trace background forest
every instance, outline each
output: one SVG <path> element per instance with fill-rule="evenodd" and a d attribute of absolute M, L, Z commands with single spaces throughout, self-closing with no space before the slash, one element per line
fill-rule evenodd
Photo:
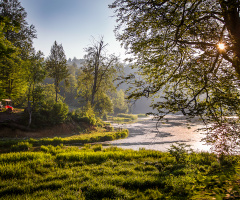
<path fill-rule="evenodd" d="M 48 56 L 46 58 L 41 51 L 36 52 L 33 46 L 33 41 L 37 36 L 37 32 L 34 26 L 29 24 L 26 20 L 27 14 L 18 0 L 1 1 L 0 8 L 1 15 L 0 32 L 0 49 L 0 100 L 5 99 L 11 99 L 15 108 L 25 108 L 26 113 L 26 118 L 29 118 L 28 124 L 37 123 L 43 124 L 53 120 L 54 124 L 66 120 L 68 111 L 79 108 L 85 110 L 92 109 L 97 116 L 102 117 L 108 114 L 129 113 L 129 106 L 125 98 L 125 94 L 124 90 L 117 90 L 117 81 L 118 76 L 123 75 L 124 66 L 114 54 L 107 54 L 107 44 L 104 43 L 104 38 L 100 36 L 99 40 L 93 39 L 92 44 L 85 49 L 85 55 L 83 59 L 71 58 L 67 60 L 63 46 L 56 41 L 54 41 Z"/>

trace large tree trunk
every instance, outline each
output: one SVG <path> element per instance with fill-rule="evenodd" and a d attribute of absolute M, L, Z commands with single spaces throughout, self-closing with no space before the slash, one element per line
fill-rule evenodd
<path fill-rule="evenodd" d="M 240 78 L 240 22 L 239 9 L 238 4 L 239 4 L 238 0 L 234 0 L 228 1 L 219 0 L 221 6 L 225 24 L 228 31 L 229 32 L 233 42 L 233 48 L 234 56 L 231 61 L 229 60 L 232 64 L 232 65 L 235 69 L 236 73 L 237 73 L 239 78 Z"/>
<path fill-rule="evenodd" d="M 55 77 L 55 89 L 56 95 L 55 100 L 57 104 L 58 99 L 57 95 L 58 97 L 58 83 Z"/>
<path fill-rule="evenodd" d="M 92 92 L 91 106 L 93 107 L 94 105 L 95 93 L 96 95 L 97 89 L 98 74 L 99 72 L 100 62 L 101 52 L 104 47 L 103 42 L 103 40 L 101 40 L 99 44 L 100 45 L 95 47 L 96 49 L 95 59 L 94 66 L 94 80 Z"/>
<path fill-rule="evenodd" d="M 98 72 L 98 68 L 95 67 L 95 73 L 93 85 L 92 96 L 91 102 L 91 106 L 94 106 L 94 103 L 95 95 L 97 91 L 97 80 Z"/>

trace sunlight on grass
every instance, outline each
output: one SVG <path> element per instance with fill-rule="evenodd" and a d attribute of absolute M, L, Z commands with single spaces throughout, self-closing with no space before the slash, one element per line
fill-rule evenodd
<path fill-rule="evenodd" d="M 138 151 L 130 150 L 125 150 L 115 147 L 111 147 L 103 149 L 100 144 L 93 145 L 87 144 L 81 149 L 74 147 L 68 147 L 63 145 L 55 146 L 50 145 L 46 146 L 42 145 L 38 152 L 20 152 L 0 154 L 0 197 L 3 199 L 107 199 L 210 199 L 231 196 L 239 197 L 239 185 L 236 178 L 236 169 L 239 169 L 239 156 L 232 156 L 226 157 L 225 162 L 221 166 L 214 154 L 206 153 L 189 153 L 180 151 L 179 154 L 172 152 L 178 150 L 175 148 L 169 153 L 142 149 Z M 180 164 L 177 160 L 183 152 L 183 156 Z"/>

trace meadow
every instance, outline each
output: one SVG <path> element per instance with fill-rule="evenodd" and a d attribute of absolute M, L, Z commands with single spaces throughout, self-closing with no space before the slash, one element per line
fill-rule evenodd
<path fill-rule="evenodd" d="M 69 199 L 84 199 L 88 200 L 101 199 L 191 199 L 233 199 L 240 198 L 239 187 L 239 178 L 240 165 L 239 156 L 226 156 L 223 162 L 219 162 L 215 154 L 207 153 L 195 153 L 191 151 L 187 151 L 183 146 L 173 146 L 169 152 L 164 152 L 141 149 L 139 151 L 129 150 L 125 150 L 115 147 L 103 148 L 102 144 L 86 144 L 80 148 L 76 146 L 68 146 L 61 144 L 56 146 L 50 145 L 42 145 L 39 147 L 29 146 L 27 151 L 18 149 L 18 152 L 0 153 L 0 199 L 8 200 L 17 199 Z"/>

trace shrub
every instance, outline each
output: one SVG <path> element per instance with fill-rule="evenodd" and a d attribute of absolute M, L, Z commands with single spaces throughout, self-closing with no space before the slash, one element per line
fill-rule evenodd
<path fill-rule="evenodd" d="M 54 103 L 54 104 L 50 112 L 50 120 L 51 120 L 53 124 L 61 123 L 63 122 L 67 119 L 67 115 L 69 110 L 67 105 L 64 103 L 60 101 L 61 102 Z"/>
<path fill-rule="evenodd" d="M 95 125 L 97 123 L 97 119 L 96 119 L 94 111 L 90 105 L 88 104 L 87 106 L 81 109 L 81 108 L 78 109 L 72 112 L 72 118 L 77 121 L 80 122 L 84 122 L 88 123 L 92 125 Z"/>
<path fill-rule="evenodd" d="M 169 152 L 174 158 L 175 156 L 176 161 L 179 163 L 185 163 L 187 160 L 186 159 L 189 152 L 192 152 L 192 149 L 186 149 L 190 147 L 190 145 L 187 145 L 183 143 L 179 143 L 176 145 L 171 145 L 171 149 L 170 147 Z"/>
<path fill-rule="evenodd" d="M 69 110 L 67 105 L 61 101 L 57 102 L 56 102 L 53 100 L 49 100 L 43 103 L 34 109 L 32 116 L 32 122 L 31 126 L 34 127 L 41 127 L 45 126 L 58 124 L 63 122 L 67 120 Z M 25 118 L 28 119 L 28 117 L 29 117 L 27 112 L 25 112 Z"/>

